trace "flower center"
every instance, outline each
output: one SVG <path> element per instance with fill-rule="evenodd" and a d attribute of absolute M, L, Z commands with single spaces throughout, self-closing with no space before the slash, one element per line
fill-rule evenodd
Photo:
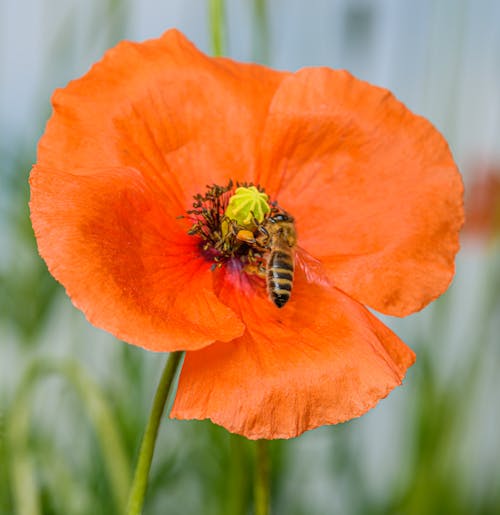
<path fill-rule="evenodd" d="M 199 194 L 194 197 L 193 209 L 188 211 L 189 218 L 194 222 L 188 234 L 200 237 L 200 246 L 203 256 L 212 263 L 212 271 L 226 263 L 234 270 L 257 276 L 265 281 L 269 298 L 279 309 L 290 300 L 294 277 L 294 265 L 296 238 L 294 219 L 278 206 L 277 202 L 270 202 L 268 196 L 261 187 L 250 184 L 236 184 L 235 189 L 231 180 L 225 188 L 215 185 L 207 187 L 207 192 L 203 195 Z"/>
<path fill-rule="evenodd" d="M 265 217 L 271 210 L 268 200 L 268 196 L 262 190 L 252 185 L 247 187 L 243 186 L 237 187 L 233 195 L 230 197 L 229 202 L 224 214 L 227 219 L 232 220 L 240 226 L 248 229 L 255 228 L 264 221 Z"/>
<path fill-rule="evenodd" d="M 271 202 L 262 187 L 247 183 L 235 184 L 230 180 L 227 186 L 211 185 L 204 194 L 198 194 L 194 196 L 193 208 L 187 211 L 188 218 L 194 223 L 187 234 L 199 237 L 201 251 L 206 259 L 214 262 L 214 266 L 219 266 L 231 259 L 238 259 L 243 265 L 252 264 L 259 265 L 263 262 L 267 249 L 266 237 L 268 233 L 266 226 L 280 216 L 293 221 L 275 202 Z"/>

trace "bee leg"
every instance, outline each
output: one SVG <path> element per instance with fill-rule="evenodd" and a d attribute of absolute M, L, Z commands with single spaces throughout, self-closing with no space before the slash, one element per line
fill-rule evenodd
<path fill-rule="evenodd" d="M 260 234 L 259 235 L 256 239 L 257 243 L 260 247 L 264 249 L 268 248 L 270 239 L 270 235 L 266 228 L 262 225 L 259 225 L 257 229 Z"/>
<path fill-rule="evenodd" d="M 267 230 L 265 229 L 264 224 L 257 219 L 252 211 L 251 212 L 252 218 L 252 222 L 255 226 L 259 232 L 267 237 L 269 237 L 269 234 Z"/>
<path fill-rule="evenodd" d="M 262 225 L 259 225 L 258 228 L 259 232 L 266 237 L 269 238 L 269 233 L 266 228 Z"/>
<path fill-rule="evenodd" d="M 260 277 L 261 278 L 265 278 L 266 276 L 266 270 L 265 266 L 261 263 L 262 264 L 253 263 L 249 263 L 244 267 L 244 271 L 248 274 L 256 275 Z"/>

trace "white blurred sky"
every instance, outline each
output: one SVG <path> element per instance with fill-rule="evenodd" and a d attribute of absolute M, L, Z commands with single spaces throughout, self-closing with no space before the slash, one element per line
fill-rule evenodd
<path fill-rule="evenodd" d="M 348 69 L 360 77 L 393 90 L 410 108 L 428 117 L 447 137 L 464 173 L 470 162 L 479 159 L 500 160 L 500 2 L 496 0 L 326 0 L 268 0 L 270 27 L 270 65 L 291 70 L 308 65 L 324 65 Z M 4 144 L 14 138 L 33 138 L 40 133 L 40 115 L 48 116 L 50 94 L 53 89 L 82 74 L 100 57 L 113 39 L 104 1 L 62 0 L 0 0 L 0 128 Z M 210 51 L 207 23 L 207 9 L 205 0 L 130 0 L 121 4 L 130 13 L 120 29 L 125 38 L 140 40 L 158 36 L 169 27 L 178 27 L 205 51 Z M 229 42 L 228 54 L 236 59 L 251 60 L 253 56 L 252 25 L 252 8 L 250 0 L 227 0 Z"/>

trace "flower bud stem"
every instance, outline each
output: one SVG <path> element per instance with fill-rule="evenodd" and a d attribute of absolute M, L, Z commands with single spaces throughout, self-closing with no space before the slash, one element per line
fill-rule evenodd
<path fill-rule="evenodd" d="M 158 385 L 150 415 L 141 446 L 138 460 L 130 493 L 128 504 L 127 515 L 141 515 L 147 486 L 149 472 L 153 456 L 159 425 L 164 411 L 165 405 L 184 352 L 179 352 L 170 353 Z"/>
<path fill-rule="evenodd" d="M 256 457 L 255 470 L 254 491 L 255 515 L 270 515 L 270 476 L 269 441 L 265 440 L 256 440 Z"/>
<path fill-rule="evenodd" d="M 210 27 L 212 50 L 212 54 L 215 56 L 221 56 L 225 54 L 225 41 L 226 37 L 225 26 L 225 4 L 224 0 L 209 0 L 209 13 Z"/>

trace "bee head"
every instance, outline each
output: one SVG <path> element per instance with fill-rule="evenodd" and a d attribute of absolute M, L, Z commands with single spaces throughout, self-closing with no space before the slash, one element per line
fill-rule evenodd
<path fill-rule="evenodd" d="M 273 224 L 277 223 L 288 222 L 292 222 L 295 220 L 289 214 L 285 212 L 281 212 L 276 214 L 269 217 L 268 221 Z"/>

